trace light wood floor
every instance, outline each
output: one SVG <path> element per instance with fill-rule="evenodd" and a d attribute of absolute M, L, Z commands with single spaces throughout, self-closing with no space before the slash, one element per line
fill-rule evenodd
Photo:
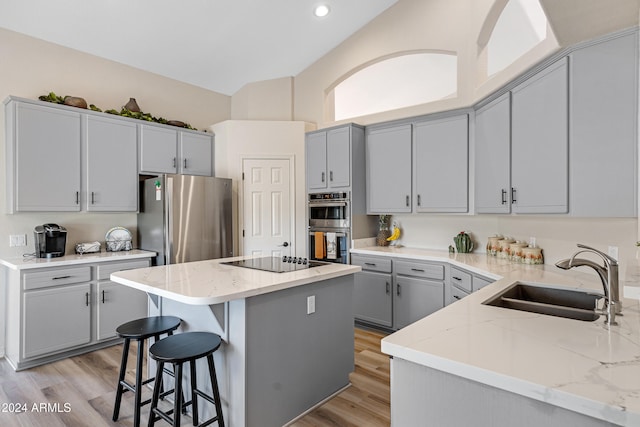
<path fill-rule="evenodd" d="M 118 345 L 16 373 L 4 359 L 0 359 L 0 426 L 5 427 L 21 426 L 26 427 L 68 427 L 133 426 L 133 394 L 128 392 L 124 394 L 118 423 L 111 420 L 122 347 Z M 388 357 L 380 353 L 380 340 L 384 334 L 355 328 L 355 369 L 350 378 L 353 385 L 291 425 L 297 427 L 363 427 L 390 426 L 389 367 Z M 142 411 L 141 425 L 145 427 L 148 419 L 148 404 Z M 135 350 L 131 349 L 128 367 L 135 366 Z M 182 425 L 191 425 L 190 420 L 187 416 Z M 129 372 L 129 381 L 133 380 L 133 372 Z M 167 425 L 163 422 L 157 422 L 158 426 Z M 151 393 L 145 390 L 144 397 Z"/>

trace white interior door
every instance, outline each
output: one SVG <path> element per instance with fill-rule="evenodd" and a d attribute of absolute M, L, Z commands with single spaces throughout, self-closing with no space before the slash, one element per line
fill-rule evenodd
<path fill-rule="evenodd" d="M 243 255 L 278 256 L 295 254 L 295 250 L 292 246 L 292 217 L 291 210 L 293 198 L 290 179 L 290 159 L 243 159 Z"/>

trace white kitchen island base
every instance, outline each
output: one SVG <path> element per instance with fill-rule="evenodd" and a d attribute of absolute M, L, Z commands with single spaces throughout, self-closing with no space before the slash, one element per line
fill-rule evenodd
<path fill-rule="evenodd" d="M 279 427 L 296 418 L 349 384 L 349 374 L 354 370 L 354 346 L 352 300 L 354 266 L 331 266 L 309 269 L 309 273 L 264 273 L 236 267 L 221 266 L 214 260 L 207 265 L 194 263 L 138 270 L 148 279 L 139 278 L 136 271 L 114 274 L 113 279 L 125 284 L 140 280 L 138 288 L 146 290 L 154 303 L 150 305 L 150 315 L 175 315 L 184 320 L 179 331 L 209 331 L 219 334 L 223 339 L 223 344 L 214 355 L 226 426 Z M 192 269 L 213 268 L 223 280 L 226 271 L 234 276 L 229 286 L 239 286 L 245 275 L 258 283 L 261 278 L 280 283 L 268 292 L 234 299 L 230 296 L 220 297 L 209 297 L 209 301 L 227 300 L 216 304 L 204 304 L 205 299 L 182 301 L 180 296 L 172 297 L 164 286 L 162 291 L 154 291 L 149 284 L 154 280 L 148 278 L 171 267 L 178 269 Z M 206 379 L 207 371 L 205 361 L 198 361 L 198 387 L 210 392 L 210 387 Z M 201 405 L 199 409 L 202 420 L 212 415 L 213 405 Z M 316 299 L 313 312 L 308 314 L 308 297 Z M 279 282 L 287 282 L 287 277 L 296 283 L 289 287 Z M 181 285 L 177 281 L 171 281 L 174 287 L 172 293 Z M 310 276 L 306 279 L 301 278 L 306 274 Z M 183 383 L 188 385 L 188 376 Z"/>

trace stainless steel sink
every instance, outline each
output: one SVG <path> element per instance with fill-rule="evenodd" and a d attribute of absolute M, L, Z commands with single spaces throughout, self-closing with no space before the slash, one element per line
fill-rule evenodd
<path fill-rule="evenodd" d="M 598 300 L 605 296 L 593 291 L 586 291 L 571 289 L 550 287 L 541 285 L 516 282 L 511 286 L 482 303 L 488 305 L 554 316 L 586 321 L 595 321 L 600 317 L 596 310 Z"/>

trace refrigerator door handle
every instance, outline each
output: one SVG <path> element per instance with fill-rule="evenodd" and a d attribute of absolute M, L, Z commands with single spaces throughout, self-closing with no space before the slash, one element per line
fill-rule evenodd
<path fill-rule="evenodd" d="M 173 180 L 170 176 L 165 176 L 164 201 L 165 205 L 164 214 L 164 242 L 165 246 L 164 250 L 165 254 L 165 265 L 172 264 L 173 236 L 173 215 L 172 211 L 173 205 Z"/>

